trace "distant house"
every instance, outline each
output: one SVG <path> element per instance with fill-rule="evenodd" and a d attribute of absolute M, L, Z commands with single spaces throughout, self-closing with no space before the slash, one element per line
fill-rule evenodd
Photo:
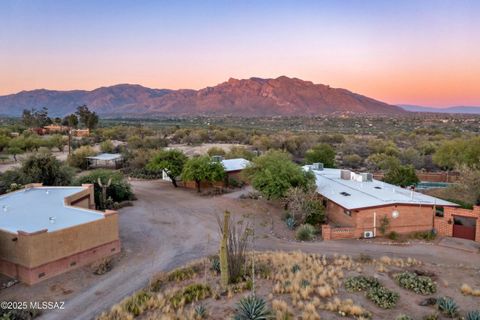
<path fill-rule="evenodd" d="M 75 129 L 71 130 L 72 136 L 79 137 L 88 137 L 90 135 L 90 131 L 87 127 L 87 129 Z"/>
<path fill-rule="evenodd" d="M 251 162 L 247 160 L 242 158 L 228 159 L 224 159 L 218 156 L 214 156 L 212 161 L 217 161 L 221 162 L 225 170 L 226 176 L 223 181 L 213 182 L 202 182 L 201 185 L 202 188 L 215 187 L 228 187 L 233 179 L 235 179 L 238 181 L 242 181 L 240 174 Z M 196 186 L 194 181 L 183 181 L 183 187 L 194 189 Z M 170 180 L 164 171 L 163 176 L 163 180 Z"/>
<path fill-rule="evenodd" d="M 69 129 L 69 127 L 60 125 L 56 125 L 52 124 L 53 125 L 44 126 L 43 128 L 47 134 L 62 133 L 68 133 Z"/>
<path fill-rule="evenodd" d="M 88 168 L 113 168 L 117 169 L 123 166 L 124 162 L 124 158 L 122 154 L 116 153 L 115 154 L 109 153 L 102 153 L 95 156 L 86 157 L 86 158 L 88 162 Z"/>
<path fill-rule="evenodd" d="M 45 187 L 40 184 L 32 184 L 23 189 L 0 196 L 0 273 L 19 280 L 28 284 L 32 284 L 120 252 L 120 245 L 117 212 L 108 210 L 104 212 L 94 210 L 95 206 L 93 185 L 83 185 L 79 187 Z"/>
<path fill-rule="evenodd" d="M 354 238 L 368 238 L 377 236 L 386 220 L 389 222 L 385 232 L 409 233 L 434 229 L 434 218 L 437 211 L 441 211 L 445 207 L 456 207 L 456 204 L 430 196 L 373 179 L 372 175 L 368 173 L 356 173 L 346 170 L 325 168 L 321 166 L 305 166 L 304 169 L 314 173 L 316 180 L 317 191 L 325 204 L 328 224 L 322 227 L 322 234 L 325 239 Z"/>

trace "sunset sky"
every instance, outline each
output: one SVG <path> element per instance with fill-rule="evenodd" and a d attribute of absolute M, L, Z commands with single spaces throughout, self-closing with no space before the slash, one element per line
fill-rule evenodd
<path fill-rule="evenodd" d="M 172 1 L 90 1 L 2 0 L 0 4 L 0 95 L 41 88 L 64 90 L 75 89 L 89 89 L 121 83 L 135 83 L 154 88 L 199 88 L 215 85 L 232 77 L 237 78 L 290 76 L 351 90 L 390 103 L 404 103 L 431 106 L 480 105 L 480 1 L 443 0 L 399 1 L 279 1 Z"/>

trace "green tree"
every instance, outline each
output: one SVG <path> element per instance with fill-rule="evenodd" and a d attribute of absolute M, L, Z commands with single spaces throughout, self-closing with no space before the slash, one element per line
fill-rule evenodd
<path fill-rule="evenodd" d="M 253 160 L 253 164 L 245 169 L 243 174 L 251 183 L 254 188 L 259 191 L 269 199 L 276 199 L 285 197 L 289 188 L 294 187 L 300 187 L 306 190 L 312 187 L 315 180 L 314 175 L 310 172 L 304 170 L 291 161 L 290 156 L 286 153 L 276 150 L 271 150 L 263 155 Z"/>
<path fill-rule="evenodd" d="M 47 153 L 40 153 L 29 156 L 23 163 L 19 170 L 22 181 L 19 181 L 20 184 L 35 183 L 42 183 L 49 186 L 59 186 L 70 185 L 73 179 L 74 173 L 73 169 L 63 164 L 51 154 Z"/>
<path fill-rule="evenodd" d="M 96 153 L 92 147 L 88 146 L 82 146 L 76 150 L 68 156 L 67 161 L 70 166 L 85 170 L 88 166 L 88 161 L 87 157 L 94 156 Z"/>
<path fill-rule="evenodd" d="M 386 173 L 383 180 L 388 183 L 389 183 L 403 187 L 413 185 L 419 182 L 419 180 L 416 174 L 415 169 L 412 165 L 398 165 L 390 167 Z"/>
<path fill-rule="evenodd" d="M 44 107 L 40 110 L 37 110 L 33 108 L 31 110 L 25 109 L 23 110 L 22 115 L 22 121 L 25 126 L 30 127 L 42 127 L 48 125 L 52 123 L 52 121 L 48 116 L 48 108 Z"/>
<path fill-rule="evenodd" d="M 62 121 L 62 123 L 65 127 L 66 126 L 73 128 L 77 128 L 79 122 L 78 118 L 76 114 L 71 114 L 66 116 L 65 116 Z"/>
<path fill-rule="evenodd" d="M 182 151 L 174 149 L 169 150 L 163 150 L 157 153 L 153 158 L 147 165 L 148 170 L 156 172 L 165 171 L 165 172 L 171 180 L 174 187 L 177 187 L 177 183 L 176 180 L 182 173 L 184 166 L 188 159 L 186 155 Z"/>
<path fill-rule="evenodd" d="M 194 181 L 196 185 L 198 193 L 200 192 L 201 186 L 202 181 L 212 182 L 217 181 L 221 181 L 225 176 L 225 172 L 224 168 L 222 164 L 218 162 L 213 162 L 209 156 L 201 156 L 189 159 L 185 164 L 181 176 L 182 180 L 187 181 Z"/>
<path fill-rule="evenodd" d="M 0 152 L 1 152 L 6 148 L 9 146 L 9 141 L 10 143 L 11 138 L 5 135 L 0 135 Z"/>
<path fill-rule="evenodd" d="M 323 163 L 324 166 L 328 168 L 333 168 L 335 165 L 335 152 L 334 148 L 330 145 L 325 143 L 321 143 L 308 150 L 305 155 L 305 161 L 307 164 L 318 163 Z"/>
<path fill-rule="evenodd" d="M 115 147 L 112 141 L 110 140 L 106 140 L 100 143 L 100 148 L 102 152 L 108 153 L 112 153 L 114 151 Z"/>
<path fill-rule="evenodd" d="M 89 110 L 89 109 L 86 105 L 82 105 L 77 108 L 77 112 L 76 113 L 80 121 L 83 125 L 85 127 L 91 130 L 93 130 L 98 124 L 99 119 L 98 115 L 94 112 Z"/>

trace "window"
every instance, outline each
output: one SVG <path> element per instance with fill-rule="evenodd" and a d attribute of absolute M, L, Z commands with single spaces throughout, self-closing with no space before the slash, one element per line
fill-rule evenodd
<path fill-rule="evenodd" d="M 344 209 L 344 214 L 345 214 L 349 216 L 351 216 L 351 211 L 346 209 Z"/>
<path fill-rule="evenodd" d="M 436 206 L 435 209 L 435 216 L 440 217 L 444 217 L 444 207 L 438 206 Z"/>

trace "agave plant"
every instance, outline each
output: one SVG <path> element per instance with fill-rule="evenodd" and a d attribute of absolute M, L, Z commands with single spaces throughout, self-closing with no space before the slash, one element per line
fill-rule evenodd
<path fill-rule="evenodd" d="M 272 319 L 270 310 L 266 307 L 266 302 L 263 298 L 253 295 L 249 295 L 249 296 L 242 298 L 237 305 L 236 312 L 233 320 L 263 320 Z"/>
<path fill-rule="evenodd" d="M 465 320 L 480 320 L 480 310 L 475 310 L 467 313 L 465 317 Z"/>
<path fill-rule="evenodd" d="M 442 297 L 437 300 L 437 305 L 439 310 L 446 316 L 453 318 L 458 314 L 458 310 L 459 308 L 457 304 L 452 298 L 448 297 Z"/>
<path fill-rule="evenodd" d="M 207 311 L 206 307 L 202 304 L 198 304 L 200 305 L 195 306 L 194 311 L 195 311 L 195 315 L 196 319 L 205 319 L 207 315 Z"/>

